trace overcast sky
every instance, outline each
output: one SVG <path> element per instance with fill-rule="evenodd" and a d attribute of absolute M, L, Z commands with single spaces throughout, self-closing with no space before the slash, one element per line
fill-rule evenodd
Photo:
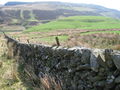
<path fill-rule="evenodd" d="M 41 1 L 55 1 L 68 2 L 77 3 L 81 3 L 94 4 L 101 5 L 106 7 L 120 10 L 120 0 L 0 0 L 0 4 L 3 4 L 9 1 L 22 1 L 29 2 L 33 2 L 38 1 L 36 2 Z"/>

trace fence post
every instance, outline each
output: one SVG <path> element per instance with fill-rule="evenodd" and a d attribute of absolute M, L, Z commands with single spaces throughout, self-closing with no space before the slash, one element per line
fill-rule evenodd
<path fill-rule="evenodd" d="M 57 37 L 55 37 L 55 39 L 58 47 L 59 46 L 60 46 L 59 38 Z"/>

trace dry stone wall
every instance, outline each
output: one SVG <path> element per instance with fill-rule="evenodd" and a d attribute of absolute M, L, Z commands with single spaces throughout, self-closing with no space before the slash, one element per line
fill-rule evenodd
<path fill-rule="evenodd" d="M 81 47 L 67 48 L 59 47 L 53 46 L 55 47 L 44 45 L 30 44 L 26 44 L 18 42 L 15 40 L 7 36 L 5 36 L 5 37 L 7 41 L 8 50 L 10 54 L 9 55 L 17 60 L 22 67 L 24 71 L 25 74 L 28 74 L 27 80 L 31 80 L 32 84 L 37 86 L 37 87 L 41 88 L 40 90 L 42 90 L 42 84 L 43 85 L 40 79 L 45 77 L 46 74 L 54 78 L 55 81 L 60 84 L 61 88 L 58 88 L 56 89 L 53 85 L 51 89 L 45 89 L 48 90 L 95 90 L 120 90 L 120 51 L 116 51 L 108 49 L 93 49 Z"/>

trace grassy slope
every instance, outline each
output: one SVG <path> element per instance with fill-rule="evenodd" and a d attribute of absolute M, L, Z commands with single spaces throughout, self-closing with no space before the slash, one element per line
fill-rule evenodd
<path fill-rule="evenodd" d="M 25 88 L 24 86 L 20 80 L 16 78 L 18 77 L 16 77 L 17 75 L 16 74 L 18 73 L 13 70 L 14 60 L 7 59 L 3 57 L 0 57 L 1 60 L 0 61 L 1 62 L 2 62 L 3 65 L 0 69 L 0 90 L 15 90 L 19 89 L 26 90 L 26 86 Z"/>
<path fill-rule="evenodd" d="M 6 44 L 4 42 L 3 37 L 2 39 L 0 35 L 0 90 L 27 90 L 27 88 L 23 85 L 21 80 L 20 80 L 18 76 L 18 72 L 16 72 L 15 62 L 16 61 L 12 59 L 8 59 L 4 56 L 3 55 L 3 54 L 6 50 Z"/>
<path fill-rule="evenodd" d="M 48 32 L 53 30 L 68 29 L 107 29 L 120 28 L 120 20 L 118 20 L 106 17 L 100 16 L 71 16 L 73 17 L 69 17 L 65 18 L 50 22 L 49 23 L 36 26 L 34 26 L 26 30 L 25 32 L 37 32 L 35 31 L 42 32 Z"/>

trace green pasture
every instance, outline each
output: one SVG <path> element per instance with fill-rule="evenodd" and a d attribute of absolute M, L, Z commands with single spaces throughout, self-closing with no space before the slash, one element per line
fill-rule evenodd
<path fill-rule="evenodd" d="M 44 24 L 38 25 L 39 26 L 34 26 L 30 28 L 29 28 L 23 32 L 47 32 L 55 30 L 68 29 L 84 29 L 82 30 L 87 29 L 113 29 L 117 28 L 115 29 L 120 29 L 120 20 L 107 17 L 99 16 L 71 16 L 73 17 L 68 17 L 60 19 Z"/>
<path fill-rule="evenodd" d="M 66 35 L 62 35 L 60 36 L 51 36 L 47 37 L 39 38 L 40 41 L 45 41 L 50 43 L 51 42 L 55 42 L 55 37 L 58 37 L 60 42 L 62 41 L 63 43 L 65 41 L 70 37 Z"/>

